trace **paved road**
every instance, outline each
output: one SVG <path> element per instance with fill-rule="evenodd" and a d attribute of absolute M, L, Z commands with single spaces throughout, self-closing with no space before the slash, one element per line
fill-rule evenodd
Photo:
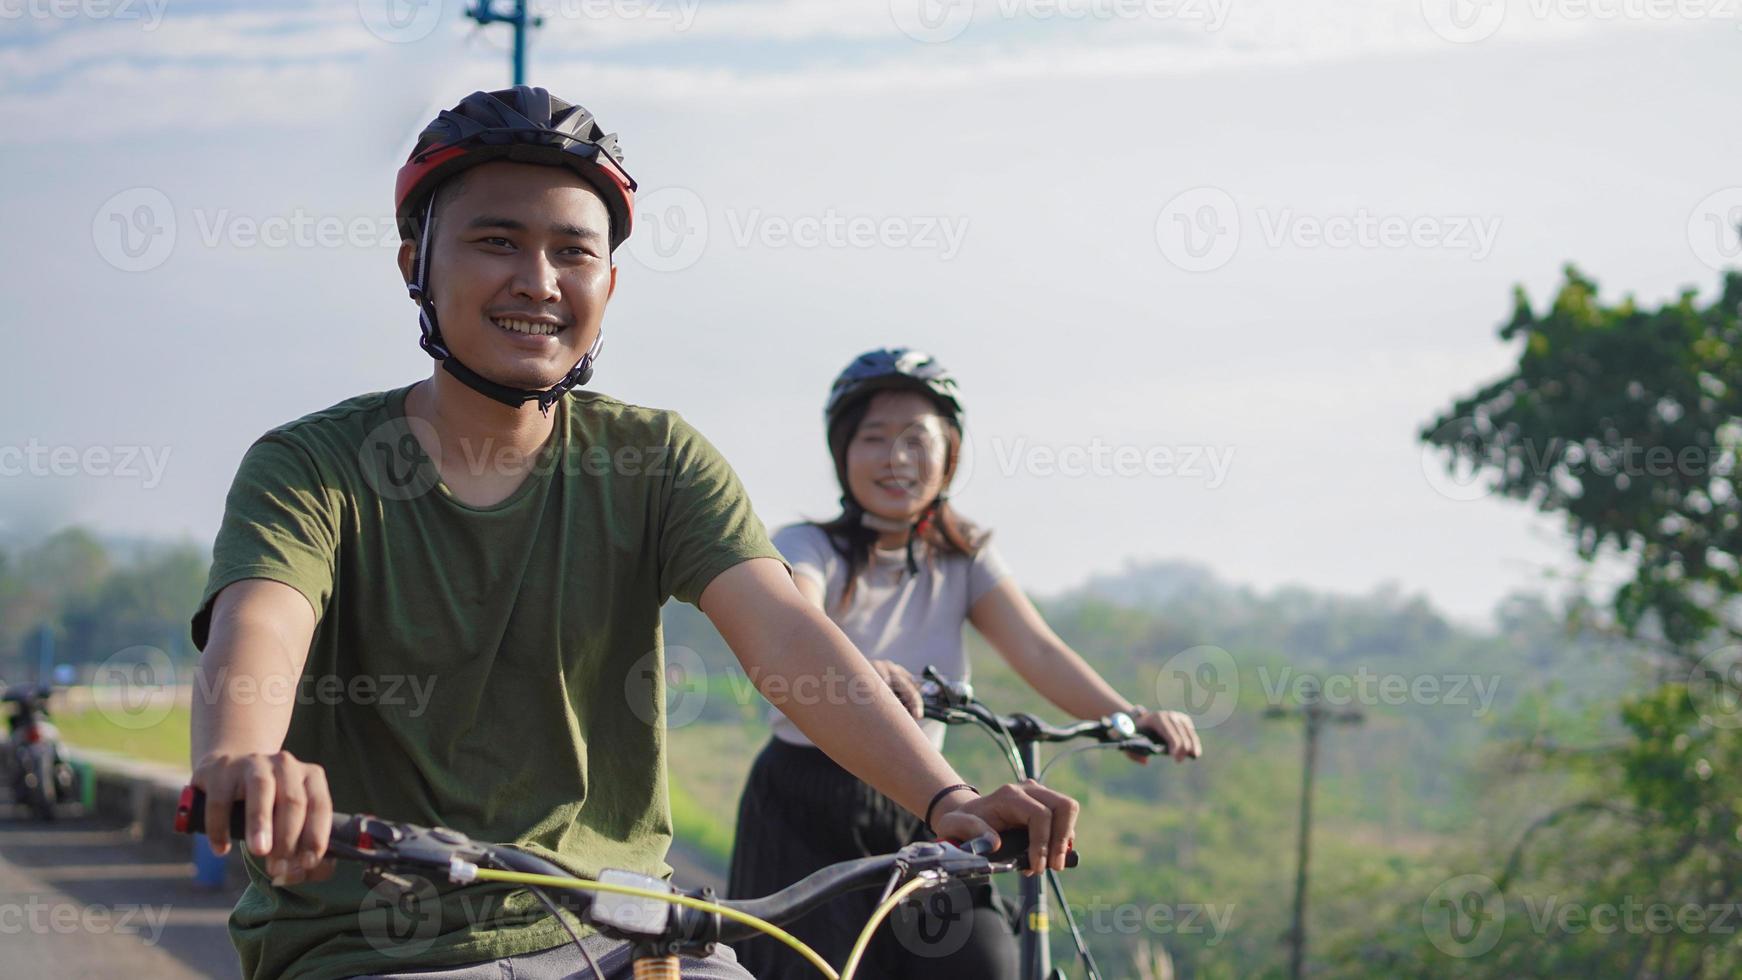
<path fill-rule="evenodd" d="M 186 857 L 136 844 L 117 823 L 92 819 L 65 819 L 48 825 L 28 820 L 21 810 L 0 803 L 0 976 L 17 977 L 165 980 L 206 977 L 232 978 L 241 976 L 224 924 L 238 892 L 202 889 L 192 882 L 192 866 Z"/>

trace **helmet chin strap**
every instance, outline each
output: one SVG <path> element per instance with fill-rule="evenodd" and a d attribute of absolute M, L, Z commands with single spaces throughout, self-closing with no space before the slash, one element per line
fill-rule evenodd
<path fill-rule="evenodd" d="M 436 195 L 432 193 L 427 203 L 419 241 L 414 277 L 407 290 L 418 304 L 420 312 L 420 347 L 441 363 L 444 369 L 468 387 L 500 403 L 516 408 L 529 401 L 536 401 L 542 414 L 548 415 L 551 407 L 571 389 L 587 383 L 592 377 L 594 364 L 602 346 L 603 332 L 602 325 L 589 350 L 561 381 L 547 389 L 525 389 L 504 385 L 484 377 L 461 362 L 446 346 L 441 335 L 429 285 L 429 261 L 430 243 L 433 237 L 433 214 Z"/>
<path fill-rule="evenodd" d="M 909 573 L 917 575 L 919 568 L 914 554 L 915 542 L 919 537 L 921 530 L 932 518 L 939 506 L 948 499 L 946 495 L 941 494 L 925 507 L 913 522 L 887 518 L 873 513 L 849 496 L 845 499 L 860 511 L 860 525 L 882 533 L 907 532 L 906 547 L 906 566 Z"/>

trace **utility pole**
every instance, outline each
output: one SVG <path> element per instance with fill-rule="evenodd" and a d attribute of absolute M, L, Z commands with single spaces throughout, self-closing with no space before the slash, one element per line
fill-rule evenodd
<path fill-rule="evenodd" d="M 525 85 L 526 49 L 527 34 L 530 29 L 542 26 L 543 18 L 528 14 L 527 0 L 511 0 L 508 12 L 497 12 L 497 0 L 475 0 L 474 5 L 466 11 L 466 15 L 482 26 L 494 23 L 507 23 L 513 27 L 514 37 L 512 71 L 513 78 L 512 85 Z"/>
<path fill-rule="evenodd" d="M 1357 710 L 1332 711 L 1323 704 L 1318 682 L 1309 676 L 1302 681 L 1298 706 L 1292 710 L 1274 704 L 1265 710 L 1266 719 L 1279 720 L 1298 715 L 1304 719 L 1305 726 L 1303 784 L 1300 807 L 1297 870 L 1292 928 L 1290 932 L 1291 954 L 1290 978 L 1299 980 L 1303 977 L 1307 944 L 1305 916 L 1306 912 L 1308 872 L 1310 860 L 1311 816 L 1318 743 L 1321 729 L 1327 722 L 1349 725 L 1360 724 L 1365 716 Z"/>

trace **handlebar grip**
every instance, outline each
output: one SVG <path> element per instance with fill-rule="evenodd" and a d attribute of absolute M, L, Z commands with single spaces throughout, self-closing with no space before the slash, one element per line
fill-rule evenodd
<path fill-rule="evenodd" d="M 1118 748 L 1122 751 L 1154 756 L 1171 754 L 1171 750 L 1165 740 L 1155 736 L 1147 736 L 1140 733 L 1138 737 L 1118 742 Z"/>
<path fill-rule="evenodd" d="M 1018 828 L 998 832 L 1001 844 L 996 850 L 991 849 L 989 839 L 985 837 L 978 838 L 963 845 L 964 849 L 983 856 L 994 862 L 1014 861 L 1022 868 L 1028 867 L 1027 855 L 1030 842 L 1030 835 L 1026 828 Z M 1079 852 L 1074 848 L 1066 854 L 1066 868 L 1076 868 L 1080 862 Z"/>
<path fill-rule="evenodd" d="M 190 834 L 206 833 L 206 819 L 207 801 L 205 791 L 190 785 L 183 788 L 177 805 L 174 828 L 177 833 Z M 239 800 L 232 804 L 229 826 L 229 833 L 232 840 L 241 841 L 246 838 L 245 803 Z"/>

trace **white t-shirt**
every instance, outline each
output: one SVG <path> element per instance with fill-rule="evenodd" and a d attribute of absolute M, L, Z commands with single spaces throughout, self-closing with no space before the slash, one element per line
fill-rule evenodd
<path fill-rule="evenodd" d="M 963 641 L 963 629 L 972 605 L 1010 574 L 1001 557 L 989 542 L 974 557 L 958 554 L 927 554 L 931 549 L 922 540 L 914 545 L 919 574 L 906 573 L 906 549 L 872 549 L 869 563 L 856 582 L 850 606 L 843 611 L 839 602 L 846 583 L 847 562 L 835 551 L 825 531 L 812 524 L 794 524 L 778 530 L 772 541 L 791 565 L 793 576 L 807 578 L 824 588 L 826 612 L 868 660 L 886 659 L 906 667 L 917 679 L 927 665 L 954 679 L 968 679 L 970 672 Z M 785 715 L 774 709 L 770 715 L 775 736 L 796 745 L 812 744 Z M 945 724 L 925 719 L 921 724 L 933 744 L 941 748 Z"/>

